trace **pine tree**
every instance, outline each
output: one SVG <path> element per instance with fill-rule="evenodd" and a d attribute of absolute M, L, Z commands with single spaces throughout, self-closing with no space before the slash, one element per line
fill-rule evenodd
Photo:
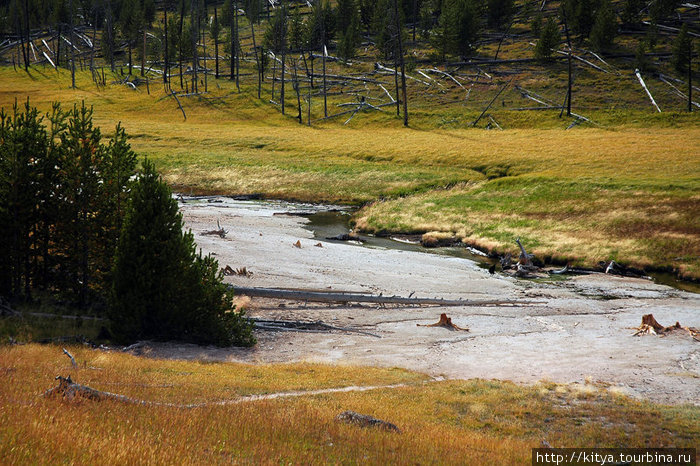
<path fill-rule="evenodd" d="M 487 22 L 489 27 L 496 29 L 500 29 L 509 22 L 514 12 L 514 0 L 488 0 L 487 5 Z"/>
<path fill-rule="evenodd" d="M 673 44 L 672 51 L 671 63 L 676 71 L 679 73 L 687 73 L 689 57 L 692 52 L 692 42 L 691 37 L 688 33 L 688 27 L 687 23 L 684 23 L 680 31 Z"/>
<path fill-rule="evenodd" d="M 356 48 L 361 41 L 359 20 L 359 16 L 356 12 L 351 18 L 351 21 L 346 30 L 342 32 L 338 43 L 338 52 L 341 58 L 347 60 L 354 57 Z"/>
<path fill-rule="evenodd" d="M 612 9 L 609 0 L 603 0 L 596 15 L 596 19 L 590 34 L 590 40 L 595 50 L 600 51 L 608 50 L 613 44 L 617 30 L 617 23 L 614 11 Z"/>
<path fill-rule="evenodd" d="M 449 53 L 463 57 L 467 57 L 473 53 L 475 49 L 475 44 L 481 29 L 479 6 L 475 0 L 445 0 L 442 5 L 441 12 L 436 33 L 436 42 L 442 50 L 440 54 Z"/>
<path fill-rule="evenodd" d="M 223 281 L 215 259 L 197 254 L 192 232 L 183 233 L 182 217 L 168 187 L 160 178 L 151 162 L 146 160 L 132 191 L 114 262 L 112 291 L 109 311 L 113 336 L 117 341 L 124 342 L 148 338 L 163 340 L 172 339 L 200 343 L 254 345 L 251 326 L 242 313 L 233 310 L 231 296 Z"/>
<path fill-rule="evenodd" d="M 561 43 L 561 33 L 559 27 L 553 17 L 550 17 L 542 30 L 535 49 L 535 57 L 542 60 L 545 60 L 552 56 L 553 50 Z"/>

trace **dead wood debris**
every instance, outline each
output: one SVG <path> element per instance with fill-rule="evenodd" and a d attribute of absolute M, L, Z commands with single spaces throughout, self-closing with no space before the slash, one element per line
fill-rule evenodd
<path fill-rule="evenodd" d="M 222 239 L 226 237 L 228 231 L 226 230 L 220 225 L 219 220 L 217 220 L 217 225 L 218 229 L 214 230 L 206 231 L 202 232 L 201 235 L 217 235 L 221 237 Z"/>
<path fill-rule="evenodd" d="M 452 330 L 469 331 L 469 328 L 463 328 L 458 326 L 453 323 L 450 317 L 448 317 L 446 313 L 441 313 L 440 317 L 438 322 L 431 324 L 416 324 L 417 326 L 430 327 L 443 327 Z"/>
<path fill-rule="evenodd" d="M 381 338 L 381 336 L 373 333 L 352 328 L 335 326 L 319 321 L 296 321 L 260 319 L 254 318 L 253 321 L 256 329 L 268 331 L 287 331 L 307 333 L 326 333 L 335 330 L 350 333 L 355 333 L 372 336 L 377 338 Z"/>
<path fill-rule="evenodd" d="M 146 402 L 133 399 L 125 396 L 97 390 L 87 386 L 78 384 L 73 382 L 70 376 L 66 377 L 58 376 L 54 379 L 59 381 L 58 386 L 51 388 L 44 393 L 45 397 L 51 398 L 59 396 L 65 400 L 70 401 L 82 398 L 93 401 L 113 400 L 133 404 L 147 404 Z"/>
<path fill-rule="evenodd" d="M 395 424 L 366 415 L 360 414 L 349 410 L 343 412 L 336 416 L 336 420 L 350 424 L 354 424 L 360 427 L 375 427 L 386 430 L 401 433 L 401 431 Z"/>
<path fill-rule="evenodd" d="M 655 335 L 663 335 L 678 330 L 686 330 L 695 341 L 700 341 L 700 330 L 693 327 L 684 327 L 677 321 L 675 325 L 666 327 L 662 325 L 654 318 L 653 314 L 647 314 L 642 316 L 642 322 L 640 326 L 634 329 L 637 331 L 632 336 L 639 336 L 648 334 Z"/>
<path fill-rule="evenodd" d="M 247 270 L 245 266 L 240 268 L 234 269 L 230 266 L 226 264 L 226 267 L 221 269 L 224 275 L 227 276 L 231 276 L 235 275 L 239 276 L 250 277 L 253 275 L 253 272 Z"/>
<path fill-rule="evenodd" d="M 20 314 L 19 312 L 11 308 L 10 304 L 6 301 L 4 297 L 0 296 L 0 316 L 12 316 L 16 317 L 21 315 Z"/>
<path fill-rule="evenodd" d="M 78 367 L 78 365 L 73 355 L 64 348 L 63 349 L 63 353 L 67 355 L 70 358 L 73 369 Z"/>

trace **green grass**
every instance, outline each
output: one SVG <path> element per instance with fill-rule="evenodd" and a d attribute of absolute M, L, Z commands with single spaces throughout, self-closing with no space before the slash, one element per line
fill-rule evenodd
<path fill-rule="evenodd" d="M 188 117 L 184 122 L 175 102 L 165 97 L 157 85 L 151 85 L 151 95 L 116 84 L 98 90 L 86 73 L 78 73 L 78 90 L 69 89 L 69 74 L 48 69 L 31 70 L 30 75 L 0 67 L 0 106 L 10 107 L 15 99 L 27 99 L 45 110 L 56 99 L 68 105 L 82 100 L 95 107 L 95 120 L 107 134 L 121 120 L 136 151 L 154 160 L 174 189 L 187 193 L 260 194 L 264 197 L 368 205 L 355 215 L 356 226 L 372 232 L 437 232 L 454 235 L 481 248 L 515 252 L 514 239 L 519 236 L 539 257 L 591 266 L 610 258 L 629 265 L 672 270 L 688 278 L 700 278 L 700 221 L 695 214 L 700 204 L 700 115 L 613 109 L 598 112 L 595 119 L 615 123 L 611 128 L 580 127 L 564 132 L 556 114 L 499 111 L 499 121 L 509 115 L 526 127 L 501 131 L 464 128 L 474 109 L 461 112 L 453 107 L 436 108 L 425 102 L 416 105 L 411 129 L 405 129 L 390 112 L 361 115 L 347 128 L 335 120 L 310 128 L 282 115 L 256 97 L 251 86 L 238 95 L 228 80 L 219 80 L 217 89 L 202 97 L 181 98 Z"/>

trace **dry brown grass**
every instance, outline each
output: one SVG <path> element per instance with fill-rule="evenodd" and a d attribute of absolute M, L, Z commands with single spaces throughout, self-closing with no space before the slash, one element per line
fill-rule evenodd
<path fill-rule="evenodd" d="M 545 383 L 527 387 L 505 382 L 471 381 L 426 382 L 425 376 L 396 369 L 357 368 L 303 364 L 254 366 L 229 363 L 204 363 L 143 359 L 125 354 L 91 350 L 79 347 L 69 347 L 81 366 L 75 371 L 57 346 L 26 345 L 0 348 L 0 456 L 9 464 L 51 464 L 67 462 L 81 464 L 197 463 L 314 464 L 341 463 L 401 464 L 413 463 L 470 464 L 529 464 L 531 448 L 539 446 L 543 437 L 556 446 L 693 446 L 700 434 L 698 407 L 664 407 L 617 397 L 594 385 L 567 387 Z M 53 376 L 70 373 L 78 381 L 96 388 L 147 400 L 179 403 L 217 401 L 255 393 L 362 385 L 405 383 L 406 387 L 363 392 L 334 393 L 188 409 L 172 407 L 130 405 L 112 401 L 66 401 L 43 398 L 42 393 L 54 384 Z M 334 421 L 335 416 L 346 408 L 397 423 L 403 434 L 366 429 Z"/>

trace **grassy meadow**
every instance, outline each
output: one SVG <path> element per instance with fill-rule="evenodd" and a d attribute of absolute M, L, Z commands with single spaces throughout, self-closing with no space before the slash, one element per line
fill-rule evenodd
<path fill-rule="evenodd" d="M 698 114 L 671 113 L 656 114 L 635 110 L 588 111 L 591 117 L 606 124 L 564 130 L 556 114 L 501 111 L 498 121 L 513 120 L 513 129 L 490 131 L 452 124 L 459 119 L 478 115 L 474 108 L 459 116 L 453 107 L 443 110 L 417 104 L 408 130 L 390 112 L 359 115 L 347 126 L 334 119 L 307 127 L 276 111 L 269 103 L 256 97 L 251 83 L 238 94 L 228 79 L 210 80 L 209 95 L 180 98 L 188 118 L 184 120 L 174 99 L 166 97 L 159 82 L 151 82 L 149 95 L 143 85 L 137 91 L 114 83 L 98 90 L 87 72 L 78 73 L 78 89 L 71 90 L 69 72 L 36 67 L 27 74 L 0 67 L 0 106 L 9 108 L 18 98 L 47 109 L 53 100 L 69 105 L 82 101 L 95 107 L 95 121 L 108 133 L 121 120 L 137 153 L 153 159 L 173 188 L 186 193 L 257 194 L 270 198 L 362 205 L 354 219 L 357 228 L 374 233 L 429 233 L 455 237 L 483 249 L 515 252 L 514 238 L 521 237 L 525 246 L 541 258 L 587 266 L 612 259 L 627 265 L 675 271 L 687 278 L 700 278 L 700 123 Z"/>
<path fill-rule="evenodd" d="M 700 434 L 700 408 L 691 406 L 662 406 L 621 397 L 597 384 L 562 386 L 549 383 L 527 386 L 484 380 L 434 382 L 417 373 L 396 369 L 361 368 L 307 364 L 256 365 L 158 360 L 80 347 L 67 347 L 79 364 L 75 370 L 59 347 L 30 345 L 0 347 L 0 373 L 5 381 L 0 387 L 0 456 L 7 464 L 54 464 L 58 463 L 131 464 L 137 463 L 190 464 L 250 463 L 259 464 L 316 464 L 339 463 L 401 464 L 416 462 L 446 464 L 530 464 L 530 448 L 539 447 L 543 439 L 556 447 L 694 447 Z M 206 403 L 196 408 L 133 405 L 112 401 L 66 400 L 42 397 L 43 392 L 55 385 L 54 376 L 61 374 L 94 388 L 142 400 L 177 404 Z M 218 405 L 214 403 L 248 395 L 352 386 L 399 385 L 404 386 L 361 392 L 329 393 Z M 401 434 L 336 422 L 335 416 L 346 409 L 368 414 L 398 425 Z"/>

